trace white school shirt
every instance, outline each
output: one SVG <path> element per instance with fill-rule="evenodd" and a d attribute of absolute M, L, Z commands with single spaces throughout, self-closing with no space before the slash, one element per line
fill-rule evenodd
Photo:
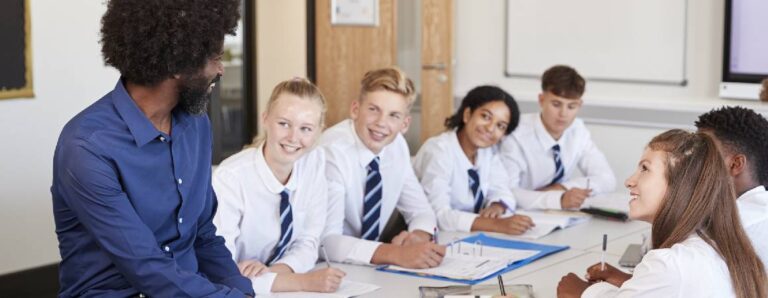
<path fill-rule="evenodd" d="M 768 265 L 768 192 L 765 187 L 761 185 L 750 190 L 742 194 L 737 200 L 737 204 L 742 224 L 754 248 L 764 265 Z"/>
<path fill-rule="evenodd" d="M 283 256 L 275 262 L 287 265 L 296 273 L 305 273 L 314 267 L 318 257 L 319 240 L 326 220 L 327 194 L 327 183 L 325 177 L 325 162 L 324 153 L 320 150 L 312 150 L 295 162 L 288 182 L 284 185 L 279 182 L 266 163 L 261 145 L 257 148 L 248 148 L 224 160 L 213 174 L 212 183 L 218 199 L 218 208 L 213 221 L 217 228 L 217 234 L 221 235 L 236 262 L 254 259 L 266 264 L 273 252 L 281 235 L 280 209 L 281 193 L 285 188 L 289 190 L 293 221 L 293 235 Z M 255 293 L 270 293 L 276 274 L 267 273 L 251 279 Z"/>
<path fill-rule="evenodd" d="M 427 140 L 422 146 L 413 161 L 414 170 L 422 185 L 436 215 L 440 230 L 451 231 L 469 232 L 475 219 L 479 215 L 474 213 L 475 197 L 469 185 L 468 169 L 476 169 L 480 180 L 480 188 L 484 196 L 484 207 L 494 202 L 502 202 L 512 211 L 517 205 L 511 190 L 508 185 L 508 176 L 494 147 L 482 148 L 477 151 L 474 166 L 470 161 L 460 146 L 456 130 L 450 130 Z"/>
<path fill-rule="evenodd" d="M 603 154 L 592 141 L 590 133 L 581 119 L 576 118 L 573 122 L 563 133 L 559 140 L 554 140 L 544 127 L 539 113 L 521 114 L 520 123 L 514 132 L 502 140 L 500 149 L 503 162 L 510 178 L 508 183 L 513 189 L 519 207 L 526 209 L 561 209 L 561 197 L 564 191 L 534 191 L 550 184 L 555 176 L 555 167 L 552 147 L 558 143 L 560 147 L 560 157 L 565 171 L 560 183 L 568 189 L 575 187 L 586 188 L 589 178 L 589 188 L 593 189 L 592 195 L 614 191 L 616 180 L 608 162 Z M 577 168 L 583 173 L 583 177 L 573 178 Z"/>
<path fill-rule="evenodd" d="M 596 283 L 587 288 L 582 294 L 581 298 L 604 297 L 647 297 L 651 298 L 664 297 L 736 297 L 732 286 L 730 274 L 726 264 L 717 252 L 707 243 L 697 235 L 693 234 L 684 241 L 674 245 L 670 248 L 650 250 L 634 270 L 632 278 L 624 282 L 620 289 L 606 282 Z"/>
<path fill-rule="evenodd" d="M 326 155 L 326 170 L 329 188 L 328 193 L 328 219 L 322 242 L 326 247 L 329 259 L 333 261 L 358 264 L 369 264 L 380 242 L 361 239 L 364 188 L 367 174 L 367 166 L 376 156 L 362 142 L 357 135 L 351 120 L 347 119 L 326 130 L 318 142 Z M 378 156 L 380 160 L 379 168 L 383 183 L 380 217 L 380 233 L 387 223 L 395 207 L 402 213 L 410 231 L 418 229 L 431 233 L 436 226 L 436 219 L 421 186 L 415 176 L 410 161 L 410 155 L 405 139 L 398 133 L 393 142 L 382 149 Z"/>

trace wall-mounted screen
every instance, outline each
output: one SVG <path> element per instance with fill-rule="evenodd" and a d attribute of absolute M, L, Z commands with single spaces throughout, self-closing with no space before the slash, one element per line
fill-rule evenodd
<path fill-rule="evenodd" d="M 768 40 L 765 35 L 768 30 L 768 18 L 765 17 L 765 13 L 768 9 L 768 1 L 740 0 L 727 0 L 725 11 L 724 52 L 722 79 L 720 89 L 720 96 L 724 98 L 749 99 L 757 99 L 760 91 L 760 83 L 763 79 L 768 77 Z"/>

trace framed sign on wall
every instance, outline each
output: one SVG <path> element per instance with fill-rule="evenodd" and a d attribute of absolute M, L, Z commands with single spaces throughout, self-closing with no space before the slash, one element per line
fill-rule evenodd
<path fill-rule="evenodd" d="M 15 98 L 30 98 L 34 96 L 33 92 L 32 75 L 31 26 L 29 7 L 29 0 L 8 0 L 6 1 L 0 1 L 0 99 Z"/>

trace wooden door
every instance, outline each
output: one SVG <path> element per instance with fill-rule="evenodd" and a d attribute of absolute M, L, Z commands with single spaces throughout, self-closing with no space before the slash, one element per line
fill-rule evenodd
<path fill-rule="evenodd" d="M 331 26 L 331 0 L 317 0 L 315 17 L 316 39 L 316 83 L 327 99 L 328 109 L 326 123 L 328 127 L 349 117 L 349 109 L 351 101 L 356 99 L 359 94 L 359 82 L 368 70 L 396 65 L 396 44 L 397 40 L 396 31 L 396 0 L 379 0 L 379 26 Z"/>
<path fill-rule="evenodd" d="M 444 131 L 444 120 L 454 112 L 453 101 L 453 75 L 452 71 L 453 49 L 453 9 L 454 1 L 448 0 L 422 0 L 422 26 L 421 59 L 422 63 L 421 78 L 421 138 L 422 142 L 428 138 Z"/>

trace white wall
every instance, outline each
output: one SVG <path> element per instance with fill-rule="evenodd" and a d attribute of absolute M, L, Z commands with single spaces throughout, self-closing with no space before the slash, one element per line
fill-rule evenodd
<path fill-rule="evenodd" d="M 0 251 L 0 274 L 56 262 L 59 260 L 58 245 L 55 235 L 49 188 L 52 181 L 52 157 L 57 138 L 64 124 L 73 116 L 113 88 L 119 75 L 116 71 L 105 67 L 101 57 L 98 33 L 101 16 L 105 10 L 102 1 L 86 0 L 71 0 L 65 1 L 41 0 L 30 1 L 33 57 L 33 79 L 35 99 L 23 99 L 0 100 L 0 166 Z"/>
<path fill-rule="evenodd" d="M 678 100 L 685 99 L 714 99 L 717 95 L 722 59 L 722 40 L 724 9 L 724 1 L 688 1 L 687 66 L 688 86 L 673 86 L 588 82 L 585 100 L 600 99 L 621 101 L 633 99 L 638 100 L 665 98 Z M 508 78 L 504 76 L 505 60 L 505 22 L 506 0 L 458 0 L 456 12 L 456 68 L 455 89 L 457 93 L 462 95 L 477 84 L 495 83 L 516 95 L 528 97 L 540 89 L 538 79 Z M 547 16 L 541 15 L 542 21 L 546 21 Z"/>

